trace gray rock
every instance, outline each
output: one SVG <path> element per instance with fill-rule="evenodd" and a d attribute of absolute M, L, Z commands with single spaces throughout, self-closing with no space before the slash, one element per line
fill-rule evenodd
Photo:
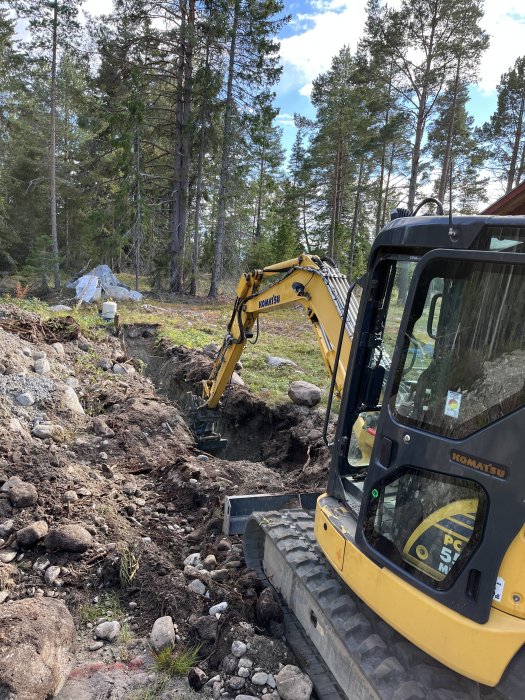
<path fill-rule="evenodd" d="M 61 689 L 73 665 L 76 634 L 73 619 L 63 602 L 51 598 L 35 597 L 16 601 L 0 607 L 0 629 L 10 633 L 0 635 L 0 685 L 2 697 L 20 700 L 37 700 L 54 697 Z"/>
<path fill-rule="evenodd" d="M 221 539 L 218 544 L 217 546 L 217 550 L 220 551 L 230 551 L 231 549 L 231 543 L 226 539 Z"/>
<path fill-rule="evenodd" d="M 232 677 L 228 679 L 227 685 L 233 690 L 239 690 L 245 686 L 246 680 L 243 678 L 239 676 L 232 676 Z"/>
<path fill-rule="evenodd" d="M 107 424 L 103 418 L 99 417 L 95 417 L 93 421 L 93 426 L 95 434 L 104 437 L 114 437 L 115 433 Z"/>
<path fill-rule="evenodd" d="M 77 501 L 78 500 L 78 496 L 76 492 L 72 490 L 67 490 L 63 495 L 62 500 L 67 503 L 72 503 Z"/>
<path fill-rule="evenodd" d="M 225 611 L 228 607 L 228 603 L 225 601 L 222 602 L 217 604 L 211 607 L 210 606 L 209 613 L 210 615 L 214 615 L 219 614 Z"/>
<path fill-rule="evenodd" d="M 257 696 L 242 694 L 235 696 L 235 700 L 252 700 L 257 697 Z"/>
<path fill-rule="evenodd" d="M 258 686 L 263 686 L 267 684 L 268 678 L 268 674 L 264 672 L 260 671 L 255 673 L 254 673 L 251 679 L 252 684 Z"/>
<path fill-rule="evenodd" d="M 264 588 L 257 601 L 255 608 L 256 618 L 259 624 L 270 630 L 271 622 L 282 622 L 283 618 L 283 613 L 280 606 L 276 600 L 272 591 L 270 588 Z"/>
<path fill-rule="evenodd" d="M 210 572 L 210 578 L 213 580 L 220 582 L 225 580 L 230 570 L 222 568 L 224 569 L 217 569 Z"/>
<path fill-rule="evenodd" d="M 217 638 L 218 624 L 218 620 L 213 616 L 200 616 L 193 621 L 192 626 L 196 631 L 200 639 L 213 641 Z"/>
<path fill-rule="evenodd" d="M 17 556 L 18 552 L 16 550 L 12 550 L 4 549 L 5 550 L 0 550 L 0 562 L 3 563 L 9 563 L 13 561 Z"/>
<path fill-rule="evenodd" d="M 273 367 L 288 366 L 297 367 L 296 363 L 289 359 L 275 356 L 268 355 L 267 360 L 268 366 Z"/>
<path fill-rule="evenodd" d="M 150 636 L 150 643 L 155 652 L 159 652 L 167 648 L 172 648 L 175 643 L 175 633 L 173 619 L 169 616 L 165 616 L 159 618 L 154 622 Z"/>
<path fill-rule="evenodd" d="M 31 432 L 33 436 L 42 439 L 50 438 L 56 442 L 62 442 L 65 438 L 65 430 L 59 425 L 46 421 L 37 423 L 33 428 Z"/>
<path fill-rule="evenodd" d="M 322 396 L 320 388 L 308 382 L 300 380 L 289 383 L 288 396 L 295 404 L 309 407 L 313 407 L 320 403 Z"/>
<path fill-rule="evenodd" d="M 44 351 L 35 350 L 32 354 L 33 360 L 39 360 L 44 359 L 47 357 L 47 353 Z"/>
<path fill-rule="evenodd" d="M 79 388 L 81 385 L 79 381 L 76 377 L 69 377 L 65 379 L 65 384 L 75 389 Z"/>
<path fill-rule="evenodd" d="M 197 568 L 202 568 L 202 564 L 201 557 L 199 553 L 192 553 L 185 558 L 183 562 L 184 566 L 191 566 Z"/>
<path fill-rule="evenodd" d="M 15 529 L 14 520 L 10 519 L 0 523 L 0 537 L 5 538 L 9 536 Z"/>
<path fill-rule="evenodd" d="M 46 357 L 43 358 L 35 359 L 33 364 L 34 370 L 37 374 L 41 375 L 46 374 L 50 372 L 51 368 L 50 364 Z"/>
<path fill-rule="evenodd" d="M 215 569 L 217 565 L 217 561 L 215 556 L 216 555 L 210 554 L 205 557 L 205 558 L 202 563 L 207 570 Z"/>
<path fill-rule="evenodd" d="M 71 386 L 65 385 L 63 393 L 63 402 L 65 407 L 73 413 L 80 415 L 84 415 L 85 413 L 84 408 L 83 408 L 75 391 Z"/>
<path fill-rule="evenodd" d="M 199 690 L 207 683 L 208 679 L 207 675 L 203 670 L 198 667 L 191 667 L 188 672 L 188 682 L 191 688 L 195 690 Z"/>
<path fill-rule="evenodd" d="M 45 539 L 44 544 L 47 549 L 53 551 L 57 550 L 78 553 L 83 553 L 88 549 L 92 541 L 92 536 L 85 528 L 79 525 L 71 524 L 73 525 L 63 525 L 51 530 Z"/>
<path fill-rule="evenodd" d="M 131 481 L 127 481 L 126 483 L 125 481 L 122 487 L 122 491 L 128 495 L 133 496 L 138 491 L 137 486 L 135 482 Z"/>
<path fill-rule="evenodd" d="M 199 454 L 197 457 L 197 461 L 199 461 L 204 462 L 209 461 L 209 457 L 207 455 L 203 454 Z"/>
<path fill-rule="evenodd" d="M 280 700 L 280 698 L 277 692 L 269 692 L 271 693 L 266 693 L 261 696 L 261 700 Z"/>
<path fill-rule="evenodd" d="M 13 506 L 19 508 L 24 508 L 33 506 L 37 503 L 38 497 L 38 492 L 33 484 L 26 482 L 20 481 L 9 488 L 8 493 L 8 498 Z"/>
<path fill-rule="evenodd" d="M 239 658 L 243 657 L 246 653 L 247 649 L 247 645 L 243 642 L 239 640 L 232 641 L 231 652 L 235 657 Z"/>
<path fill-rule="evenodd" d="M 77 342 L 80 350 L 87 352 L 91 349 L 91 345 L 87 339 L 83 336 L 79 335 Z"/>
<path fill-rule="evenodd" d="M 274 674 L 268 674 L 267 684 L 270 688 L 274 689 L 276 688 L 276 684 L 275 677 L 272 675 Z"/>
<path fill-rule="evenodd" d="M 234 371 L 231 376 L 230 380 L 230 384 L 236 386 L 244 387 L 245 383 L 243 379 Z"/>
<path fill-rule="evenodd" d="M 189 583 L 187 587 L 192 591 L 196 593 L 201 595 L 205 595 L 206 591 L 206 587 L 204 583 L 198 579 L 194 579 Z"/>
<path fill-rule="evenodd" d="M 66 357 L 65 349 L 62 343 L 58 342 L 54 342 L 56 343 L 51 344 L 51 346 L 54 350 L 57 356 L 63 359 Z"/>
<path fill-rule="evenodd" d="M 45 583 L 50 586 L 53 585 L 58 578 L 61 572 L 61 567 L 55 566 L 51 566 L 46 569 L 44 576 Z"/>
<path fill-rule="evenodd" d="M 105 371 L 111 371 L 113 367 L 113 362 L 111 359 L 105 358 L 100 358 L 97 364 L 98 368 L 99 368 Z"/>
<path fill-rule="evenodd" d="M 57 304 L 59 305 L 54 305 L 49 307 L 50 310 L 54 312 L 65 311 L 71 311 L 72 307 L 62 304 Z"/>
<path fill-rule="evenodd" d="M 85 487 L 79 487 L 81 488 L 77 489 L 77 494 L 82 497 L 88 497 L 92 495 L 92 492 L 88 489 Z"/>
<path fill-rule="evenodd" d="M 246 668 L 251 669 L 253 666 L 253 661 L 247 657 L 243 657 L 239 659 L 238 666 L 240 668 Z"/>
<path fill-rule="evenodd" d="M 246 668 L 242 667 L 240 667 L 239 669 L 238 667 L 237 674 L 238 676 L 246 679 L 248 678 L 250 674 L 250 670 Z"/>
<path fill-rule="evenodd" d="M 100 649 L 104 646 L 104 643 L 101 641 L 96 641 L 98 642 L 94 642 L 88 646 L 88 651 L 92 651 L 90 652 L 96 651 Z"/>
<path fill-rule="evenodd" d="M 30 392 L 28 391 L 18 395 L 15 400 L 19 405 L 27 407 L 32 406 L 35 402 L 35 396 Z"/>
<path fill-rule="evenodd" d="M 126 363 L 115 363 L 112 369 L 113 373 L 124 375 L 134 374 L 136 371 L 134 366 Z"/>
<path fill-rule="evenodd" d="M 109 621 L 98 624 L 94 629 L 94 635 L 99 639 L 111 642 L 115 640 L 119 634 L 121 629 L 121 624 L 117 621 Z"/>
<path fill-rule="evenodd" d="M 20 477 L 14 476 L 8 479 L 4 482 L 0 488 L 0 492 L 8 492 L 14 485 L 18 484 L 23 483 L 22 479 Z"/>
<path fill-rule="evenodd" d="M 50 565 L 50 561 L 47 557 L 43 556 L 41 556 L 37 558 L 33 564 L 33 570 L 41 572 L 44 572 Z"/>
<path fill-rule="evenodd" d="M 285 665 L 279 672 L 275 678 L 276 682 L 277 691 L 282 700 L 310 700 L 313 684 L 307 675 L 301 672 L 299 668 L 293 665 Z"/>
<path fill-rule="evenodd" d="M 16 535 L 17 543 L 20 547 L 29 548 L 34 546 L 35 544 L 46 536 L 48 532 L 48 527 L 47 522 L 41 520 L 26 526 L 18 531 Z"/>
<path fill-rule="evenodd" d="M 234 655 L 230 654 L 223 659 L 222 663 L 222 667 L 225 673 L 230 674 L 234 673 L 237 669 L 238 659 Z"/>
<path fill-rule="evenodd" d="M 215 359 L 220 349 L 220 346 L 216 343 L 210 343 L 202 348 L 203 353 L 205 354 L 212 359 Z"/>

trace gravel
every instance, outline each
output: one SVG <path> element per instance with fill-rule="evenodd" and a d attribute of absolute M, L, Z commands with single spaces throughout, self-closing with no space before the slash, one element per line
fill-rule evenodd
<path fill-rule="evenodd" d="M 56 384 L 52 379 L 38 374 L 26 374 L 28 375 L 14 374 L 6 375 L 0 374 L 0 395 L 7 395 L 14 403 L 20 395 L 29 393 L 34 400 L 35 404 L 49 400 L 56 389 Z"/>

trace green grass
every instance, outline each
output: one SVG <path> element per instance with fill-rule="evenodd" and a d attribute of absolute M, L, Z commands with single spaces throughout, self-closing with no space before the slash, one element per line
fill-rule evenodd
<path fill-rule="evenodd" d="M 130 700 L 157 700 L 164 692 L 169 681 L 167 676 L 164 675 L 155 679 L 149 686 L 138 691 L 130 696 Z"/>
<path fill-rule="evenodd" d="M 154 654 L 154 664 L 157 671 L 164 674 L 170 678 L 176 676 L 183 675 L 187 675 L 188 671 L 197 663 L 198 659 L 199 646 L 191 648 L 185 649 L 176 652 L 169 647 L 159 652 Z"/>
<path fill-rule="evenodd" d="M 140 567 L 140 553 L 138 553 L 136 548 L 132 543 L 123 549 L 120 554 L 119 574 L 120 584 L 123 589 L 128 587 L 137 575 Z"/>
<path fill-rule="evenodd" d="M 112 619 L 117 620 L 125 615 L 121 602 L 120 597 L 118 593 L 113 592 L 100 596 L 99 602 L 97 603 L 88 604 L 82 607 L 80 615 L 82 622 L 87 623 L 93 623 L 97 620 L 103 617 L 106 617 L 109 611 Z"/>

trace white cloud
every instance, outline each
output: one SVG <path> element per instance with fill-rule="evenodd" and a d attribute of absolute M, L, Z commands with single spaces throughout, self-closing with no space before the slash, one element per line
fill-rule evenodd
<path fill-rule="evenodd" d="M 280 113 L 276 118 L 276 120 L 280 125 L 285 126 L 294 126 L 295 122 L 293 114 L 285 113 Z"/>
<path fill-rule="evenodd" d="M 499 82 L 501 75 L 511 67 L 519 56 L 523 54 L 523 38 L 525 31 L 525 11 L 523 0 L 485 0 L 485 14 L 481 23 L 483 28 L 490 36 L 490 46 L 483 56 L 480 63 L 480 90 L 486 94 L 492 93 Z"/>
<path fill-rule="evenodd" d="M 93 15 L 107 14 L 111 13 L 113 8 L 113 4 L 112 0 L 85 0 L 82 6 L 82 9 Z"/>
<path fill-rule="evenodd" d="M 299 94 L 310 95 L 312 80 L 330 67 L 332 59 L 344 45 L 349 45 L 354 51 L 358 40 L 362 33 L 366 17 L 364 0 L 319 0 L 315 5 L 321 7 L 322 12 L 300 16 L 300 25 L 306 20 L 308 28 L 296 34 L 281 40 L 281 56 L 286 70 L 291 68 L 300 84 Z"/>

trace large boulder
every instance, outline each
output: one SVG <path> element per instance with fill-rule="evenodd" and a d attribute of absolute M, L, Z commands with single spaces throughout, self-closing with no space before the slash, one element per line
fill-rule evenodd
<path fill-rule="evenodd" d="M 320 403 L 322 396 L 320 388 L 308 382 L 300 380 L 289 383 L 288 396 L 295 404 L 309 407 L 313 407 Z"/>
<path fill-rule="evenodd" d="M 279 672 L 275 678 L 279 695 L 282 700 L 310 700 L 313 688 L 312 682 L 306 674 L 302 673 L 300 669 L 293 665 L 285 665 Z"/>
<path fill-rule="evenodd" d="M 72 667 L 74 658 L 73 648 L 76 634 L 73 619 L 63 602 L 50 598 L 32 598 L 16 601 L 9 605 L 0 605 L 0 697 L 9 700 L 43 700 L 55 696 L 63 685 Z"/>

